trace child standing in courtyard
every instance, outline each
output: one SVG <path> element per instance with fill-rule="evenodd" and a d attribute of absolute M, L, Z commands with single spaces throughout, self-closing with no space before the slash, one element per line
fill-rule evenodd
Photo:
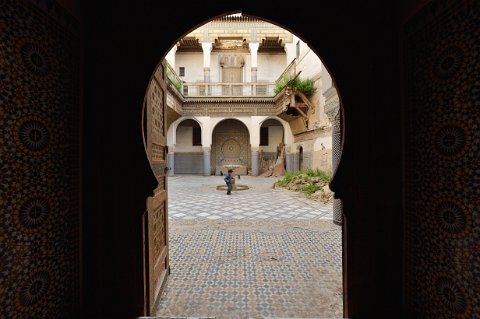
<path fill-rule="evenodd" d="M 232 174 L 233 170 L 231 169 L 229 169 L 227 174 L 224 177 L 224 181 L 226 182 L 227 188 L 227 195 L 231 195 L 232 187 L 232 183 L 233 179 Z"/>

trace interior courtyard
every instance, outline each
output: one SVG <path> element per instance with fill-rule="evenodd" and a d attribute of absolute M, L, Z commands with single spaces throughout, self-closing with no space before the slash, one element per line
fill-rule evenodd
<path fill-rule="evenodd" d="M 172 253 L 196 263 L 202 256 L 202 239 L 193 251 L 182 252 L 182 238 L 191 221 L 182 221 L 169 238 L 168 207 L 175 207 L 174 195 L 167 196 L 168 186 L 184 176 L 215 180 L 212 185 L 221 185 L 220 171 L 230 167 L 245 170 L 239 181 L 270 180 L 277 174 L 315 166 L 331 167 L 333 175 L 329 187 L 335 196 L 328 222 L 341 242 L 341 294 L 328 295 L 341 298 L 341 318 L 480 318 L 479 179 L 480 169 L 479 44 L 480 4 L 476 0 L 338 1 L 321 2 L 321 11 L 306 3 L 278 4 L 264 1 L 140 2 L 56 0 L 1 0 L 0 13 L 0 316 L 7 318 L 124 318 L 155 317 L 155 311 L 169 317 L 174 306 L 161 309 L 160 296 L 169 291 L 168 274 Z M 287 236 L 322 235 L 322 228 L 309 229 L 292 216 L 282 230 L 258 222 L 257 253 L 235 246 L 218 246 L 216 275 L 251 264 L 249 258 L 260 260 L 255 266 L 275 265 L 273 258 L 286 258 L 288 251 L 272 244 L 273 254 L 261 254 L 266 238 L 278 236 L 277 229 Z M 294 296 L 275 292 L 286 287 L 272 285 L 272 292 L 245 296 L 236 306 L 219 289 L 209 293 L 234 311 L 252 301 L 251 316 L 279 316 L 273 305 L 284 307 L 285 315 L 301 316 L 306 307 Z M 285 30 L 266 39 L 232 36 L 207 38 L 208 30 L 195 34 L 197 28 L 222 17 L 239 14 L 253 21 L 263 21 Z M 273 85 L 297 55 L 297 43 L 305 43 L 322 64 L 314 74 L 296 64 L 294 76 L 313 79 L 317 89 L 311 97 L 283 86 L 283 94 L 276 95 Z M 240 236 L 243 226 L 202 229 L 202 215 L 190 234 Z M 277 273 L 289 277 L 286 269 L 271 267 L 264 277 L 274 282 Z M 181 82 L 180 92 L 168 78 L 170 66 Z M 274 202 L 282 190 L 269 188 L 265 201 Z M 243 52 L 240 56 L 221 53 L 235 48 Z M 297 274 L 307 274 L 308 264 L 300 265 Z M 240 140 L 230 133 L 233 126 L 241 132 Z M 327 251 L 321 249 L 305 251 L 306 256 Z M 231 194 L 235 195 L 254 194 L 250 189 Z M 189 55 L 197 56 L 192 64 L 185 64 Z M 331 75 L 331 83 L 326 82 L 322 71 Z M 330 106 L 337 110 L 334 117 L 328 116 Z M 205 103 L 216 104 L 208 114 Z M 316 217 L 320 222 L 323 212 L 318 207 Z M 173 60 L 170 52 L 179 43 Z M 211 191 L 226 198 L 220 189 Z M 261 268 L 249 270 L 261 275 Z M 322 285 L 311 285 L 314 292 Z M 205 301 L 198 308 L 209 308 Z"/>

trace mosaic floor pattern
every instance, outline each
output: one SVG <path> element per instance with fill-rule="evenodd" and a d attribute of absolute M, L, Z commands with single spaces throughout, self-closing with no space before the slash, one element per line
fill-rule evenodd
<path fill-rule="evenodd" d="M 223 192 L 215 190 L 216 180 L 211 177 L 169 178 L 169 207 L 190 207 L 193 218 L 187 219 L 170 215 L 170 236 L 171 274 L 156 314 L 162 318 L 200 317 L 219 318 L 342 318 L 341 245 L 341 229 L 331 222 L 331 207 L 310 201 L 290 191 L 270 188 L 274 180 L 250 177 L 252 187 L 248 190 L 235 193 L 228 202 L 235 202 L 241 212 L 234 212 L 230 215 L 220 215 L 225 211 L 222 205 L 216 207 L 212 201 L 195 201 L 191 198 L 214 196 L 225 206 L 227 197 Z M 198 210 L 221 218 L 210 219 L 205 216 L 198 216 Z M 259 205 L 264 213 L 248 215 L 249 211 L 260 210 Z M 234 219 L 235 214 L 244 215 L 241 219 Z M 292 215 L 289 209 L 299 213 Z M 326 211 L 318 213 L 320 207 Z M 257 215 L 269 216 L 263 218 Z M 218 209 L 218 213 L 211 212 Z"/>
<path fill-rule="evenodd" d="M 248 186 L 249 190 L 233 191 L 231 196 L 227 197 L 225 191 L 217 190 L 216 187 L 224 184 L 222 176 L 190 176 L 180 175 L 168 178 L 169 188 L 169 216 L 171 220 L 209 220 L 232 219 L 297 219 L 304 220 L 316 217 L 327 219 L 332 219 L 332 210 L 331 206 L 307 199 L 301 194 L 277 187 L 272 189 L 273 183 L 279 178 L 271 177 L 259 177 L 243 176 L 236 183 Z"/>

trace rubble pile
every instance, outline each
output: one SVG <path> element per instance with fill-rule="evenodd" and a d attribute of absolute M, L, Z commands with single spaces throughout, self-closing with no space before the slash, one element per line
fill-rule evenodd
<path fill-rule="evenodd" d="M 277 185 L 290 190 L 297 191 L 301 192 L 305 194 L 311 199 L 327 204 L 333 202 L 333 193 L 330 189 L 328 185 L 328 181 L 317 176 L 310 176 L 306 174 L 300 174 L 293 176 L 287 180 L 281 180 L 276 183 Z"/>

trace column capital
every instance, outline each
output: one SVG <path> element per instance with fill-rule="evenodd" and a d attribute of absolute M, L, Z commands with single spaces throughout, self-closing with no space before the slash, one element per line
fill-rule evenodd
<path fill-rule="evenodd" d="M 249 42 L 248 46 L 249 45 L 250 52 L 254 51 L 257 52 L 259 47 L 259 43 L 257 42 Z"/>
<path fill-rule="evenodd" d="M 209 68 L 210 66 L 210 59 L 212 47 L 212 43 L 210 42 L 203 42 L 202 44 L 201 42 L 203 53 L 203 64 L 204 68 Z"/>
<path fill-rule="evenodd" d="M 259 46 L 259 43 L 255 42 L 250 42 L 249 45 L 249 47 L 251 55 L 251 67 L 256 69 L 257 67 L 258 62 L 257 61 L 257 54 Z M 256 73 L 255 76 L 256 78 Z"/>
<path fill-rule="evenodd" d="M 202 147 L 203 152 L 211 152 L 211 147 Z"/>
<path fill-rule="evenodd" d="M 213 47 L 213 43 L 211 42 L 202 42 L 201 44 L 203 52 L 211 52 Z"/>

